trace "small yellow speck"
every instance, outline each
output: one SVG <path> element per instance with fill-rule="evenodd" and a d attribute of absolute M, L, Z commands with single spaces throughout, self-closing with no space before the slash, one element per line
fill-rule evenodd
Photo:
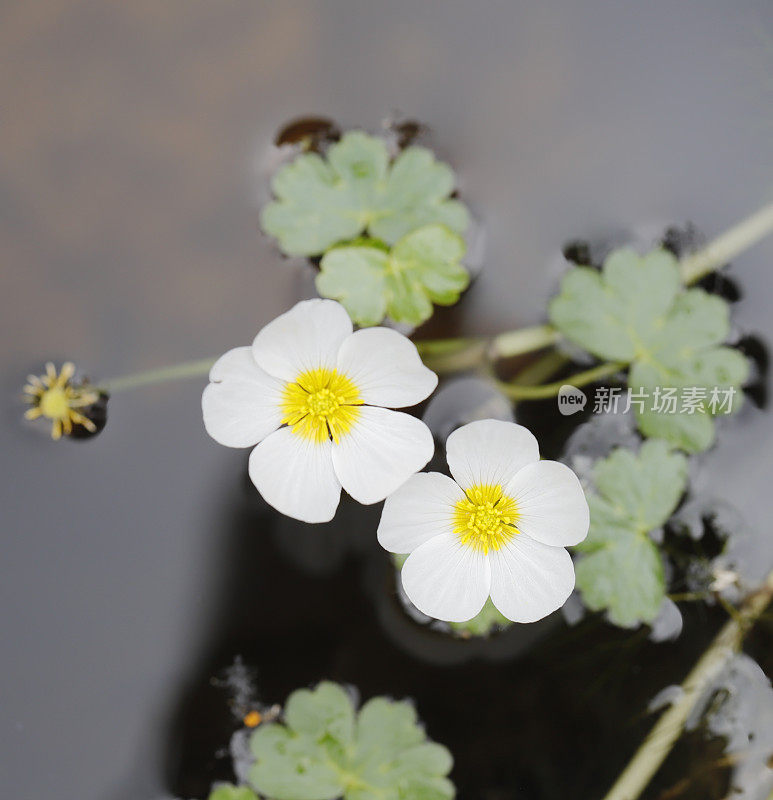
<path fill-rule="evenodd" d="M 257 727 L 262 721 L 262 715 L 257 710 L 253 710 L 244 715 L 243 722 L 246 727 L 251 728 Z"/>

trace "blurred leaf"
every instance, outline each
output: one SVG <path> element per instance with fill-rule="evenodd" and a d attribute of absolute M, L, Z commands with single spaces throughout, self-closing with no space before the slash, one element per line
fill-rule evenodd
<path fill-rule="evenodd" d="M 391 245 L 413 230 L 431 223 L 441 223 L 462 234 L 468 225 L 468 212 L 461 202 L 448 198 L 454 189 L 454 174 L 448 165 L 438 162 L 430 151 L 421 147 L 410 147 L 402 151 L 390 166 L 386 143 L 361 131 L 350 131 L 328 150 L 327 160 L 314 153 L 302 154 L 277 172 L 272 184 L 275 199 L 262 210 L 261 221 L 264 230 L 278 239 L 281 248 L 286 254 L 312 256 L 322 254 L 339 242 L 353 238 L 365 231 Z"/>
<path fill-rule="evenodd" d="M 367 702 L 356 717 L 351 700 L 340 686 L 329 682 L 320 684 L 314 691 L 302 690 L 293 693 L 287 701 L 284 724 L 275 723 L 262 726 L 252 736 L 252 748 L 256 761 L 249 779 L 259 792 L 278 800 L 327 800 L 343 796 L 347 800 L 447 800 L 454 797 L 454 787 L 445 777 L 451 769 L 452 759 L 446 748 L 428 741 L 417 720 L 414 708 L 408 702 L 397 702 L 378 697 Z"/>
<path fill-rule="evenodd" d="M 584 554 L 576 564 L 577 586 L 587 607 L 592 611 L 606 610 L 611 622 L 621 627 L 633 627 L 642 622 L 652 622 L 657 616 L 666 594 L 662 557 L 649 534 L 668 520 L 687 485 L 687 461 L 683 455 L 671 451 L 667 442 L 649 439 L 643 443 L 638 455 L 625 448 L 618 448 L 607 458 L 598 462 L 594 472 L 597 493 L 587 492 L 591 515 L 589 537 L 574 549 Z"/>
<path fill-rule="evenodd" d="M 339 300 L 356 323 L 363 326 L 379 324 L 386 314 L 397 322 L 418 325 L 431 316 L 434 304 L 447 305 L 455 303 L 469 282 L 469 275 L 460 261 L 466 249 L 462 238 L 441 224 L 430 224 L 403 236 L 388 253 L 380 248 L 359 244 L 339 246 L 327 252 L 321 262 L 321 270 L 316 280 L 317 288 L 322 296 Z"/>
<path fill-rule="evenodd" d="M 628 385 L 634 393 L 643 390 L 648 399 L 637 411 L 637 421 L 642 434 L 663 439 L 688 452 L 704 451 L 714 440 L 714 426 L 711 416 L 711 392 L 717 392 L 716 401 L 722 401 L 726 390 L 733 390 L 732 410 L 740 406 L 740 387 L 748 377 L 748 362 L 739 351 L 717 346 L 727 338 L 729 331 L 729 309 L 725 301 L 700 289 L 682 290 L 677 260 L 667 251 L 657 249 L 642 258 L 629 248 L 614 251 L 606 260 L 601 273 L 588 267 L 575 267 L 564 277 L 559 295 L 550 303 L 550 319 L 564 336 L 600 358 L 631 363 Z M 654 389 L 673 388 L 681 399 L 687 387 L 695 387 L 703 396 L 703 402 L 694 404 L 691 412 L 678 407 L 674 412 L 652 410 Z"/>
<path fill-rule="evenodd" d="M 259 800 L 256 794 L 250 787 L 244 786 L 234 786 L 230 784 L 220 784 L 213 789 L 209 796 L 208 800 Z"/>
<path fill-rule="evenodd" d="M 463 637 L 470 636 L 486 636 L 499 629 L 509 627 L 514 624 L 498 611 L 489 598 L 486 602 L 482 610 L 474 617 L 467 622 L 457 623 L 448 623 L 454 632 Z"/>

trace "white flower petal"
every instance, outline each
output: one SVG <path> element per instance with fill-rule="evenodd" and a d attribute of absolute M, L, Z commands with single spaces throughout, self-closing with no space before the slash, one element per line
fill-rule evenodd
<path fill-rule="evenodd" d="M 333 469 L 330 441 L 318 443 L 293 433 L 288 426 L 273 433 L 255 447 L 249 458 L 249 475 L 255 486 L 268 503 L 283 514 L 309 523 L 324 522 L 332 519 L 339 503 L 341 487 Z"/>
<path fill-rule="evenodd" d="M 515 500 L 518 512 L 516 527 L 522 532 L 547 545 L 562 547 L 576 545 L 586 537 L 589 526 L 589 507 L 579 480 L 573 471 L 565 465 L 554 461 L 541 461 L 523 466 L 505 487 L 504 492 Z"/>
<path fill-rule="evenodd" d="M 404 564 L 401 575 L 403 587 L 409 599 L 422 612 L 437 619 L 452 622 L 461 622 L 469 620 L 480 612 L 489 594 L 491 574 L 488 557 L 480 551 L 461 544 L 457 535 L 448 533 L 436 536 L 423 544 L 411 553 Z"/>
<path fill-rule="evenodd" d="M 252 347 L 253 355 L 258 365 L 271 375 L 286 381 L 293 381 L 301 372 L 322 367 L 335 368 L 339 349 L 342 343 L 352 332 L 352 323 L 343 306 L 332 300 L 315 299 L 301 302 L 268 324 L 257 334 Z"/>
<path fill-rule="evenodd" d="M 264 372 L 254 361 L 250 346 L 231 349 L 215 363 L 210 372 L 211 383 L 205 388 L 202 397 L 202 409 L 205 428 L 210 436 L 221 444 L 231 447 L 248 447 L 256 444 L 281 425 L 281 400 L 282 384 Z"/>
<path fill-rule="evenodd" d="M 452 432 L 447 441 L 447 459 L 451 473 L 462 488 L 467 489 L 476 484 L 505 486 L 514 475 L 525 465 L 539 460 L 539 450 L 536 438 L 525 427 L 509 422 L 489 419 L 470 423 Z"/>
<path fill-rule="evenodd" d="M 377 532 L 378 542 L 387 550 L 394 553 L 409 553 L 436 535 L 452 532 L 454 507 L 457 502 L 464 498 L 464 492 L 452 479 L 439 473 L 417 473 L 386 499 Z"/>
<path fill-rule="evenodd" d="M 405 413 L 376 407 L 362 406 L 352 429 L 341 437 L 340 441 L 332 446 L 332 454 L 336 475 L 348 493 L 359 502 L 368 505 L 382 500 L 407 481 L 410 476 L 422 469 L 433 455 L 434 443 L 429 429 L 419 420 Z"/>
<path fill-rule="evenodd" d="M 354 382 L 364 403 L 371 405 L 399 408 L 415 405 L 430 395 L 437 385 L 438 379 L 435 373 L 424 366 L 414 344 L 406 337 L 394 330 L 378 327 L 356 331 L 344 341 L 338 355 L 338 369 Z"/>
<path fill-rule="evenodd" d="M 489 552 L 491 571 L 491 599 L 496 608 L 507 618 L 516 622 L 533 622 L 546 616 L 562 606 L 573 590 L 575 583 L 574 569 L 570 555 L 564 548 L 547 546 L 522 533 L 514 536 L 502 549 Z"/>

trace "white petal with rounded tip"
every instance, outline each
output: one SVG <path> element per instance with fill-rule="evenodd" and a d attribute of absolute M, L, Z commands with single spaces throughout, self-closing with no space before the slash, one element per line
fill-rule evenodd
<path fill-rule="evenodd" d="M 335 369 L 339 349 L 342 343 L 353 331 L 352 322 L 342 305 L 332 300 L 315 299 L 300 302 L 291 309 L 266 325 L 257 335 L 252 346 L 253 357 L 260 367 L 273 376 L 288 381 L 293 381 L 301 372 L 322 367 Z"/>
<path fill-rule="evenodd" d="M 443 533 L 452 533 L 454 505 L 465 496 L 463 490 L 450 478 L 439 473 L 417 473 L 386 499 L 377 532 L 378 542 L 387 550 L 394 553 L 409 553 L 433 537 Z"/>
<path fill-rule="evenodd" d="M 283 384 L 260 369 L 253 359 L 250 346 L 230 350 L 217 361 L 210 371 L 210 378 L 213 382 L 206 387 L 202 395 L 202 409 L 205 428 L 210 436 L 221 444 L 231 447 L 248 447 L 256 444 L 281 425 L 281 396 Z"/>
<path fill-rule="evenodd" d="M 319 444 L 293 433 L 288 426 L 273 433 L 255 447 L 249 458 L 249 475 L 255 486 L 268 503 L 283 514 L 305 522 L 313 523 L 329 521 L 333 518 L 340 499 L 341 486 L 335 474 L 332 463 L 330 440 Z"/>
<path fill-rule="evenodd" d="M 344 341 L 338 354 L 338 369 L 354 382 L 364 403 L 371 405 L 399 408 L 415 405 L 430 395 L 437 385 L 438 379 L 436 374 L 424 366 L 414 344 L 406 337 L 396 331 L 380 327 L 358 330 Z"/>
<path fill-rule="evenodd" d="M 537 440 L 529 430 L 515 423 L 490 419 L 470 423 L 452 432 L 447 441 L 447 459 L 451 473 L 459 485 L 466 489 L 476 484 L 505 486 L 514 475 L 525 465 L 539 460 L 539 450 Z"/>
<path fill-rule="evenodd" d="M 412 552 L 404 564 L 401 574 L 403 588 L 411 602 L 422 612 L 437 619 L 452 622 L 461 622 L 469 620 L 480 612 L 489 595 L 490 585 L 490 568 L 487 556 L 481 552 L 460 543 L 458 535 L 450 533 L 435 536 Z"/>
<path fill-rule="evenodd" d="M 575 585 L 575 577 L 571 557 L 564 548 L 547 546 L 522 533 L 516 535 L 504 546 L 498 550 L 489 552 L 491 571 L 491 583 L 490 590 L 492 602 L 503 615 L 514 622 L 535 622 L 561 607 L 570 595 Z"/>
<path fill-rule="evenodd" d="M 407 481 L 410 476 L 422 469 L 433 455 L 434 445 L 432 435 L 424 423 L 405 413 L 376 407 L 362 406 L 352 429 L 332 445 L 332 456 L 336 473 L 345 490 L 356 500 L 364 504 L 371 504 L 382 500 Z"/>
<path fill-rule="evenodd" d="M 248 381 L 258 373 L 262 375 L 266 374 L 256 363 L 252 354 L 252 348 L 249 346 L 235 347 L 228 351 L 215 361 L 209 372 L 209 380 L 213 382 L 219 382 L 231 379 L 241 381 Z"/>
<path fill-rule="evenodd" d="M 515 524 L 518 530 L 547 545 L 562 547 L 575 545 L 585 539 L 589 526 L 589 507 L 579 480 L 573 471 L 564 464 L 553 461 L 541 461 L 523 466 L 504 488 L 504 492 L 515 500 L 518 514 Z"/>

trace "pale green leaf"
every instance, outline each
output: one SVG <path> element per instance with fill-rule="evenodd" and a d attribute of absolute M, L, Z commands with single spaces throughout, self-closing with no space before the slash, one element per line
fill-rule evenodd
<path fill-rule="evenodd" d="M 250 783 L 262 794 L 281 800 L 325 800 L 341 796 L 344 786 L 339 772 L 336 768 L 336 758 L 330 755 L 324 739 L 318 740 L 311 736 L 296 733 L 276 723 L 270 723 L 257 729 L 251 740 L 251 748 L 256 760 L 249 774 Z M 334 751 L 339 749 L 334 742 Z"/>
<path fill-rule="evenodd" d="M 306 734 L 318 740 L 328 737 L 345 746 L 352 740 L 354 725 L 354 713 L 349 696 L 340 685 L 330 682 L 322 682 L 313 690 L 301 689 L 292 693 L 288 699 L 285 708 L 285 718 L 288 724 L 295 732 Z"/>
<path fill-rule="evenodd" d="M 590 511 L 590 528 L 587 539 L 574 549 L 582 553 L 576 564 L 576 582 L 584 603 L 591 611 L 605 610 L 611 622 L 622 627 L 632 627 L 642 622 L 653 622 L 666 595 L 662 557 L 649 534 L 669 519 L 685 490 L 687 481 L 687 460 L 682 454 L 673 452 L 665 441 L 645 441 L 637 455 L 624 448 L 618 448 L 595 466 L 594 477 L 596 492 L 587 492 Z"/>
<path fill-rule="evenodd" d="M 246 786 L 236 786 L 229 784 L 220 784 L 213 789 L 209 796 L 208 800 L 258 800 L 257 796 L 251 788 Z"/>
<path fill-rule="evenodd" d="M 286 254 L 312 256 L 324 253 L 336 244 L 353 238 L 365 231 L 391 245 L 416 228 L 433 223 L 441 223 L 461 234 L 468 226 L 469 216 L 463 204 L 448 197 L 454 190 L 454 175 L 448 165 L 438 162 L 430 151 L 421 147 L 410 147 L 400 153 L 390 166 L 385 141 L 360 131 L 350 131 L 328 150 L 327 159 L 311 153 L 302 154 L 278 171 L 272 183 L 275 199 L 262 210 L 261 223 L 264 230 L 278 239 L 281 248 Z"/>
<path fill-rule="evenodd" d="M 642 258 L 628 248 L 610 254 L 601 272 L 583 267 L 572 269 L 563 280 L 560 293 L 550 304 L 550 319 L 564 336 L 600 358 L 631 363 L 628 385 L 633 392 L 645 391 L 645 404 L 635 406 L 639 428 L 645 435 L 661 438 L 690 453 L 706 449 L 713 440 L 712 405 L 707 402 L 703 409 L 688 414 L 680 404 L 675 411 L 654 407 L 653 397 L 656 389 L 675 388 L 681 400 L 683 390 L 694 387 L 705 392 L 708 400 L 711 392 L 733 388 L 736 392 L 733 411 L 740 405 L 740 387 L 748 376 L 748 362 L 740 352 L 719 346 L 729 334 L 729 310 L 725 301 L 700 289 L 682 290 L 677 260 L 665 250 L 655 250 Z"/>
<path fill-rule="evenodd" d="M 375 698 L 366 703 L 356 717 L 352 703 L 346 692 L 336 684 L 322 683 L 314 691 L 300 690 L 289 697 L 285 710 L 284 723 L 271 723 L 261 727 L 252 735 L 251 746 L 256 760 L 250 774 L 250 783 L 262 794 L 277 800 L 329 800 L 342 796 L 347 800 L 450 800 L 454 795 L 454 787 L 445 777 L 451 769 L 452 759 L 445 747 L 428 741 L 417 720 L 414 708 L 408 703 Z"/>
<path fill-rule="evenodd" d="M 443 225 L 431 224 L 411 232 L 398 241 L 391 250 L 355 243 L 332 248 L 322 259 L 316 283 L 320 295 L 340 301 L 357 324 L 364 326 L 377 324 L 387 315 L 397 322 L 419 325 L 432 315 L 432 303 L 447 305 L 456 302 L 469 282 L 469 274 L 461 263 L 465 250 L 464 240 Z"/>
<path fill-rule="evenodd" d="M 662 558 L 653 542 L 641 536 L 622 537 L 583 557 L 576 565 L 576 583 L 586 607 L 593 611 L 605 610 L 611 623 L 621 627 L 634 627 L 643 622 L 651 622 L 656 618 L 665 595 L 665 588 Z"/>

